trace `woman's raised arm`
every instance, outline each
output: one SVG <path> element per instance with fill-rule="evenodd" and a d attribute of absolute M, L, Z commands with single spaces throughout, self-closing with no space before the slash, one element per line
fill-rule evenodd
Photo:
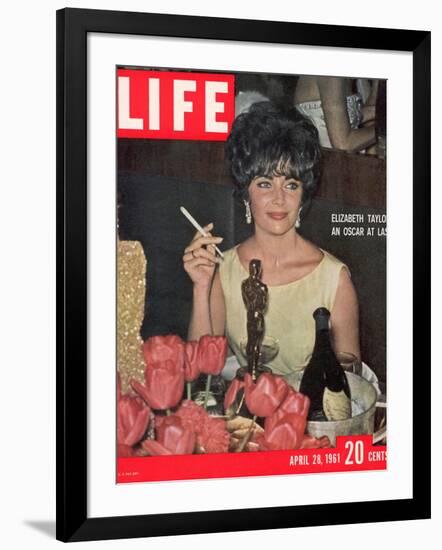
<path fill-rule="evenodd" d="M 219 277 L 216 273 L 216 267 L 222 260 L 216 256 L 214 244 L 218 244 L 224 239 L 220 237 L 213 237 L 209 231 L 214 227 L 212 223 L 204 227 L 208 236 L 203 236 L 197 231 L 189 245 L 185 249 L 183 257 L 183 266 L 193 283 L 193 299 L 192 310 L 188 333 L 188 340 L 197 340 L 204 334 L 219 334 L 213 329 L 219 330 L 220 324 L 216 310 L 220 303 L 219 290 L 222 293 Z M 214 305 L 212 306 L 212 293 L 214 297 Z M 214 327 L 213 319 L 217 320 Z M 213 307 L 214 312 L 210 312 Z"/>
<path fill-rule="evenodd" d="M 211 287 L 208 290 L 194 285 L 192 310 L 188 333 L 188 340 L 197 340 L 202 336 L 206 334 L 217 335 L 224 335 L 225 329 L 225 307 L 224 298 L 218 269 L 216 270 L 213 278 Z"/>

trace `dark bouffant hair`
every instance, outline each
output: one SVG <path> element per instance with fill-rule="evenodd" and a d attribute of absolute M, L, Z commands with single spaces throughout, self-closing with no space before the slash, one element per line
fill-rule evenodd
<path fill-rule="evenodd" d="M 226 154 L 236 186 L 235 195 L 241 199 L 248 199 L 248 187 L 254 178 L 261 176 L 283 175 L 287 177 L 292 177 L 302 182 L 303 186 L 303 203 L 314 195 L 319 174 L 320 152 L 318 133 L 316 127 L 305 117 L 295 109 L 283 110 L 266 101 L 253 104 L 248 111 L 239 115 L 234 122 L 226 146 Z"/>

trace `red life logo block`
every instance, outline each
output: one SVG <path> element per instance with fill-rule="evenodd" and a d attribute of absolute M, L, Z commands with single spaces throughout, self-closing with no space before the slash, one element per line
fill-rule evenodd
<path fill-rule="evenodd" d="M 117 69 L 117 138 L 135 138 L 225 141 L 229 135 L 234 117 L 234 75 L 221 74 Z"/>

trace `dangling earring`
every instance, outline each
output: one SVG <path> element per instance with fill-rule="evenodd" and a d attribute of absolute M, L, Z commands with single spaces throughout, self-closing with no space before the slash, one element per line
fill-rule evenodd
<path fill-rule="evenodd" d="M 300 213 L 301 215 L 302 207 L 300 207 L 298 211 L 297 218 L 295 222 L 295 228 L 299 228 L 301 224 Z"/>
<path fill-rule="evenodd" d="M 251 210 L 250 206 L 250 202 L 246 200 L 242 201 L 244 202 L 246 211 L 245 215 L 247 224 L 251 224 L 252 220 Z"/>

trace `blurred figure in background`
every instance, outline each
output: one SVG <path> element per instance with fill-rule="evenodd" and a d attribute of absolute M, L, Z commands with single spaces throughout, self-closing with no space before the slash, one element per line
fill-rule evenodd
<path fill-rule="evenodd" d="M 366 79 L 359 79 L 359 86 L 356 86 L 357 82 L 349 78 L 314 76 L 300 76 L 298 80 L 294 95 L 294 103 L 297 110 L 309 118 L 315 125 L 319 132 L 320 146 L 343 150 L 350 152 L 357 152 L 362 151 L 375 152 L 367 149 L 376 144 L 375 122 L 375 110 L 378 81 L 374 80 L 370 82 Z M 362 101 L 365 95 L 366 101 Z M 354 92 L 355 87 L 358 91 Z"/>
<path fill-rule="evenodd" d="M 235 102 L 235 117 L 241 114 L 248 111 L 252 104 L 264 101 L 270 101 L 275 105 L 282 107 L 288 108 L 292 106 L 293 96 L 298 77 L 289 75 L 273 75 L 254 73 L 238 73 L 235 78 L 235 89 L 236 93 Z"/>

